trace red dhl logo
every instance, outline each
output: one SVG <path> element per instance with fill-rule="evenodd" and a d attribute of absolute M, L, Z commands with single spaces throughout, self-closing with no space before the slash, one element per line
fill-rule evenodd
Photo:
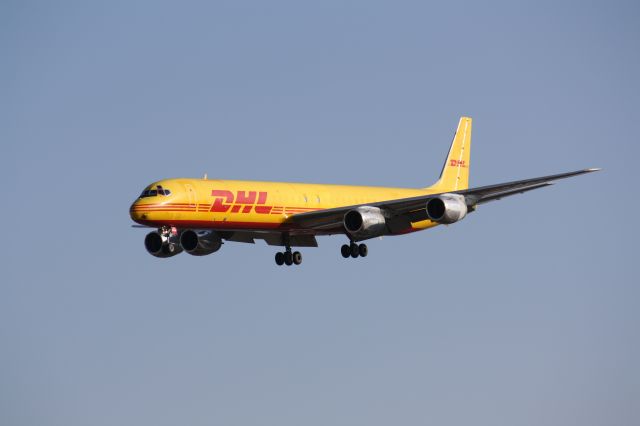
<path fill-rule="evenodd" d="M 256 213 L 263 214 L 269 214 L 274 207 L 265 205 L 267 198 L 267 192 L 245 191 L 237 191 L 235 195 L 232 191 L 224 190 L 212 190 L 211 196 L 215 197 L 209 212 L 228 212 L 229 210 L 233 213 L 250 213 L 253 209 Z"/>
<path fill-rule="evenodd" d="M 460 160 L 452 159 L 450 161 L 450 166 L 453 167 L 459 167 L 466 168 L 467 166 L 464 160 Z"/>

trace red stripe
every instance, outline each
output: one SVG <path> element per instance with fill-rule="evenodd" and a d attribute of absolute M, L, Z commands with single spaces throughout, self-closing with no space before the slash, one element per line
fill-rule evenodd
<path fill-rule="evenodd" d="M 159 205 L 151 206 L 132 206 L 138 209 L 154 209 L 160 207 L 190 207 L 194 209 L 197 207 L 195 206 L 186 206 L 188 205 L 182 206 L 175 206 L 171 204 L 157 204 Z"/>
<path fill-rule="evenodd" d="M 143 210 L 164 209 L 168 208 L 181 209 L 195 209 L 195 206 L 153 206 L 145 207 L 135 206 L 134 209 Z"/>
<path fill-rule="evenodd" d="M 164 204 L 147 204 L 133 205 L 132 208 L 137 209 L 143 209 L 164 208 L 168 207 L 185 208 L 196 208 L 209 210 L 211 206 L 210 204 L 203 204 L 177 203 L 166 203 Z M 322 210 L 319 208 L 299 207 L 277 206 L 273 206 L 273 210 L 279 210 L 284 209 L 292 211 L 305 211 Z M 254 205 L 248 204 L 245 206 L 256 206 Z"/>
<path fill-rule="evenodd" d="M 135 220 L 140 224 L 152 226 L 174 226 L 182 228 L 222 229 L 226 230 L 233 229 L 250 229 L 254 230 L 291 229 L 292 225 L 288 224 L 261 222 L 224 221 L 191 220 L 171 220 L 161 221 Z"/>
<path fill-rule="evenodd" d="M 194 204 L 188 204 L 186 203 L 182 204 L 178 204 L 166 203 L 164 204 L 134 204 L 135 207 L 157 207 L 166 206 L 187 207 L 196 207 L 196 205 Z"/>
<path fill-rule="evenodd" d="M 184 208 L 185 209 L 180 208 L 158 208 L 154 209 L 137 209 L 132 211 L 139 212 L 147 212 L 164 211 L 168 211 L 166 210 L 173 211 L 182 211 L 193 212 L 197 211 L 194 209 Z"/>
<path fill-rule="evenodd" d="M 196 205 L 194 204 L 186 204 L 188 203 L 181 204 L 177 204 L 167 203 L 165 204 L 134 204 L 133 208 L 134 207 L 144 208 L 159 207 L 171 206 L 176 207 L 196 207 Z"/>
<path fill-rule="evenodd" d="M 156 209 L 154 210 L 149 210 L 135 211 L 133 212 L 140 213 L 159 212 L 196 212 L 195 210 L 175 209 Z"/>
<path fill-rule="evenodd" d="M 178 205 L 167 204 L 163 205 L 145 205 L 135 206 L 133 207 L 142 208 L 147 208 L 166 207 L 190 207 L 194 208 L 197 206 L 193 205 Z"/>

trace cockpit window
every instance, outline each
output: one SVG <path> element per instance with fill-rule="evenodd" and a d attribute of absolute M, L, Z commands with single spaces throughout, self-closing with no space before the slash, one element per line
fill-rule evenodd
<path fill-rule="evenodd" d="M 167 196 L 171 194 L 171 191 L 168 189 L 164 189 L 162 186 L 158 185 L 155 187 L 158 189 L 147 189 L 142 192 L 139 198 L 154 197 L 160 195 Z"/>

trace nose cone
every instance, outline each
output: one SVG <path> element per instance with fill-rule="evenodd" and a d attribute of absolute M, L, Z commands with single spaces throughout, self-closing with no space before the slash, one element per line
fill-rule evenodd
<path fill-rule="evenodd" d="M 162 219 L 171 211 L 171 204 L 181 199 L 179 185 L 173 180 L 165 180 L 155 182 L 147 186 L 136 200 L 132 204 L 129 210 L 131 219 L 137 223 L 148 226 L 157 225 L 157 220 Z"/>
<path fill-rule="evenodd" d="M 142 224 L 144 224 L 144 222 L 147 218 L 147 214 L 146 213 L 141 207 L 141 206 L 138 199 L 131 205 L 130 210 L 130 215 L 131 219 L 137 223 Z"/>

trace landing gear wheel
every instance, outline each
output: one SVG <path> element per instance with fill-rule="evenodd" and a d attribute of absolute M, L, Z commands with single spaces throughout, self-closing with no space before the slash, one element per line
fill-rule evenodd
<path fill-rule="evenodd" d="M 345 244 L 341 246 L 341 253 L 344 258 L 349 258 L 351 255 L 351 250 L 349 245 Z"/>
<path fill-rule="evenodd" d="M 177 248 L 175 244 L 173 243 L 169 243 L 167 247 L 167 251 L 172 254 L 176 252 Z"/>
<path fill-rule="evenodd" d="M 357 258 L 359 255 L 359 247 L 357 244 L 353 243 L 352 243 L 350 247 L 350 253 L 352 258 Z"/>
<path fill-rule="evenodd" d="M 292 260 L 295 265 L 300 265 L 302 262 L 302 256 L 300 252 L 296 251 L 297 252 L 293 252 L 292 256 Z"/>
<path fill-rule="evenodd" d="M 288 251 L 284 253 L 284 262 L 287 266 L 291 266 L 293 263 L 293 256 L 291 252 L 292 251 Z"/>
<path fill-rule="evenodd" d="M 280 252 L 277 252 L 275 255 L 275 261 L 278 266 L 279 266 L 283 265 L 285 261 L 285 257 L 284 253 Z"/>
<path fill-rule="evenodd" d="M 360 244 L 358 247 L 358 251 L 360 256 L 362 257 L 366 257 L 368 253 L 368 248 L 366 244 Z"/>

